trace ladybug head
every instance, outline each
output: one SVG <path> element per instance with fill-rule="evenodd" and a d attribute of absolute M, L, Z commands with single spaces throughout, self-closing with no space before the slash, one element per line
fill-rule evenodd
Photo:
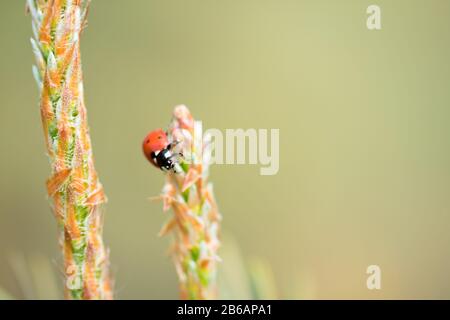
<path fill-rule="evenodd" d="M 152 162 L 151 156 L 152 152 L 157 152 L 162 150 L 167 147 L 168 143 L 169 144 L 168 140 L 167 135 L 162 129 L 157 129 L 152 131 L 145 137 L 145 138 L 143 142 L 143 151 L 148 160 Z"/>

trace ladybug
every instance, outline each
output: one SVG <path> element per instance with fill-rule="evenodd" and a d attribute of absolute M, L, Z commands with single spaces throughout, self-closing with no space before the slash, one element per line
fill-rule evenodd
<path fill-rule="evenodd" d="M 180 142 L 178 141 L 169 142 L 166 132 L 161 129 L 157 129 L 150 132 L 145 138 L 142 145 L 143 150 L 144 154 L 149 161 L 155 166 L 159 168 L 164 171 L 171 171 L 177 173 L 178 158 L 183 156 L 183 154 L 179 152 L 177 153 L 173 153 L 173 148 Z"/>

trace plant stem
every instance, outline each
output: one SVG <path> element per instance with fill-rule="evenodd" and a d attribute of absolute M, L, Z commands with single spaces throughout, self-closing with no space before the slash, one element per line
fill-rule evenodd
<path fill-rule="evenodd" d="M 103 188 L 98 179 L 94 164 L 84 101 L 80 51 L 80 34 L 85 24 L 89 0 L 28 0 L 27 5 L 32 18 L 33 36 L 31 41 L 37 64 L 32 70 L 41 92 L 40 105 L 42 122 L 47 150 L 53 174 L 47 181 L 47 191 L 53 201 L 53 210 L 60 229 L 60 243 L 64 256 L 65 295 L 66 299 L 112 299 L 112 288 L 109 273 L 109 258 L 102 239 L 102 217 L 101 204 L 106 202 Z"/>
<path fill-rule="evenodd" d="M 181 299 L 217 299 L 217 288 L 216 283 L 217 263 L 220 259 L 217 254 L 220 243 L 218 236 L 221 217 L 213 195 L 212 184 L 207 182 L 208 177 L 209 159 L 209 142 L 204 140 L 198 129 L 202 123 L 194 120 L 186 106 L 177 106 L 174 111 L 174 115 L 168 131 L 169 139 L 180 141 L 180 145 L 186 160 L 181 163 L 182 173 L 169 172 L 161 198 L 164 202 L 164 210 L 171 208 L 175 216 L 167 222 L 160 231 L 161 236 L 173 230 L 175 240 L 171 250 L 180 284 Z"/>

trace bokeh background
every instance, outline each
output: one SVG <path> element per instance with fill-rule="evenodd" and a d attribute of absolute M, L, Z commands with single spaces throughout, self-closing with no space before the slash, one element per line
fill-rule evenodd
<path fill-rule="evenodd" d="M 228 284 L 243 285 L 245 274 L 236 270 L 257 264 L 279 298 L 389 298 L 450 298 L 450 195 L 450 107 L 450 2 L 445 0 L 338 0 L 245 0 L 241 1 L 171 0 L 92 0 L 89 25 L 82 37 L 82 54 L 88 112 L 97 169 L 108 196 L 104 236 L 110 249 L 118 299 L 158 299 L 178 297 L 176 274 L 166 252 L 170 239 L 155 237 L 166 217 L 159 203 L 151 203 L 146 198 L 159 194 L 164 176 L 146 162 L 139 147 L 146 131 L 167 125 L 174 105 L 185 103 L 206 128 L 280 128 L 280 172 L 274 176 L 260 176 L 258 165 L 224 165 L 212 167 L 212 177 L 223 218 L 224 240 L 222 269 L 228 270 Z M 31 73 L 33 60 L 29 40 L 31 34 L 30 17 L 25 14 L 25 1 L 11 0 L 0 3 L 0 198 L 0 293 L 17 298 L 60 298 L 61 263 L 56 226 L 47 201 L 44 183 L 49 174 L 38 108 L 38 92 Z M 369 31 L 366 27 L 366 9 L 372 3 L 382 7 L 382 31 Z M 371 291 L 366 288 L 366 268 L 373 263 L 382 269 L 382 289 Z M 241 292 L 232 297 L 247 297 Z"/>

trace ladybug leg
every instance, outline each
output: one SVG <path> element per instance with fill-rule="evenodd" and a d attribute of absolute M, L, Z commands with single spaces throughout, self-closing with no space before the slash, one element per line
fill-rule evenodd
<path fill-rule="evenodd" d="M 176 153 L 175 153 L 171 155 L 168 159 L 172 159 L 176 160 L 172 162 L 178 162 L 179 159 L 184 159 L 184 155 L 180 152 Z"/>
<path fill-rule="evenodd" d="M 178 160 L 183 157 L 182 153 L 174 153 L 176 154 L 172 154 L 167 160 L 168 165 L 167 169 L 170 170 L 171 170 L 175 173 L 181 173 L 182 171 Z"/>
<path fill-rule="evenodd" d="M 177 140 L 175 140 L 173 141 L 167 145 L 166 149 L 171 150 L 177 145 L 181 142 Z"/>
<path fill-rule="evenodd" d="M 171 167 L 171 170 L 173 170 L 173 172 L 177 174 L 177 173 L 181 173 L 176 169 L 176 166 L 174 162 Z"/>
<path fill-rule="evenodd" d="M 173 172 L 177 174 L 182 173 L 183 171 L 183 170 L 179 163 L 178 162 L 174 162 L 172 168 Z"/>
<path fill-rule="evenodd" d="M 184 156 L 183 153 L 179 152 L 174 154 L 170 157 L 176 157 L 183 158 L 184 160 Z"/>

